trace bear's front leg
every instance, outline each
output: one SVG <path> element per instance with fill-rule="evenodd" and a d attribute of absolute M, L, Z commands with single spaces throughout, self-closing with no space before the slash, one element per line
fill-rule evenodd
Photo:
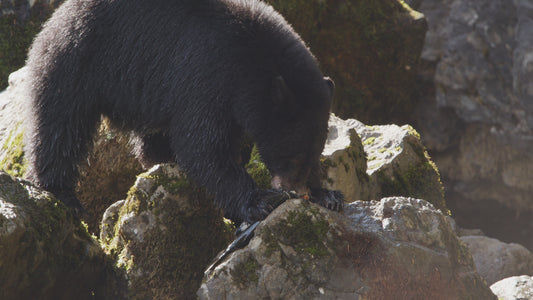
<path fill-rule="evenodd" d="M 237 224 L 244 222 L 253 223 L 264 219 L 274 208 L 279 200 L 282 196 L 282 192 L 266 191 L 260 190 L 257 185 L 246 171 L 235 159 L 230 147 L 221 147 L 224 143 L 216 141 L 211 144 L 206 145 L 207 138 L 202 139 L 201 143 L 196 143 L 196 140 L 187 140 L 182 137 L 172 142 L 172 147 L 175 152 L 176 162 L 186 173 L 189 178 L 195 183 L 206 188 L 209 193 L 215 196 L 215 204 L 224 211 L 224 216 Z"/>
<path fill-rule="evenodd" d="M 310 188 L 311 195 L 309 200 L 331 210 L 338 211 L 342 211 L 344 202 L 344 195 L 339 191 L 334 191 L 322 188 L 321 185 L 321 179 L 324 175 L 319 163 L 315 163 L 312 167 L 309 176 L 308 181 L 308 185 Z"/>

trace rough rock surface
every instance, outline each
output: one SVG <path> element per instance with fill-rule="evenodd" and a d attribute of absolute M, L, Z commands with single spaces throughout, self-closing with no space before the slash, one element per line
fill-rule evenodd
<path fill-rule="evenodd" d="M 489 285 L 508 277 L 522 275 L 533 275 L 533 254 L 524 247 L 518 244 L 512 243 L 510 244 L 504 243 L 498 240 L 482 236 L 464 236 L 459 238 L 467 245 L 474 260 L 475 265 L 479 275 L 485 279 Z"/>
<path fill-rule="evenodd" d="M 0 299 L 95 299 L 121 299 L 120 290 L 124 285 L 112 266 L 111 261 L 107 259 L 96 240 L 91 237 L 79 221 L 76 221 L 64 206 L 54 199 L 52 195 L 37 188 L 24 181 L 12 177 L 0 170 Z"/>
<path fill-rule="evenodd" d="M 24 144 L 23 140 L 24 134 L 24 125 L 23 125 L 25 105 L 26 98 L 23 87 L 27 71 L 23 68 L 9 75 L 9 85 L 7 89 L 0 93 L 0 168 L 14 176 L 21 177 L 24 173 L 25 169 L 23 160 L 24 158 Z"/>
<path fill-rule="evenodd" d="M 530 221 L 533 217 L 533 183 L 533 155 L 530 150 L 533 146 L 533 44 L 533 5 L 528 0 L 482 0 L 478 1 L 456 0 L 425 0 L 419 8 L 427 18 L 429 28 L 422 56 L 426 69 L 421 74 L 420 88 L 422 100 L 411 122 L 419 131 L 435 162 L 439 167 L 447 193 L 448 204 L 460 226 L 481 229 L 488 234 L 506 242 L 518 242 L 533 250 L 533 225 Z"/>
<path fill-rule="evenodd" d="M 447 210 L 438 171 L 425 150 L 416 131 L 408 125 L 400 126 L 393 125 L 375 126 L 367 126 L 354 119 L 343 120 L 331 114 L 329 124 L 329 134 L 323 154 L 323 163 L 326 175 L 323 183 L 325 187 L 343 192 L 347 201 L 379 199 L 390 196 L 404 196 L 425 199 L 447 214 Z"/>
<path fill-rule="evenodd" d="M 386 198 L 379 201 L 357 201 L 347 205 L 344 216 L 300 199 L 290 200 L 278 207 L 256 230 L 256 234 L 248 246 L 234 253 L 205 278 L 198 295 L 200 299 L 428 299 L 496 299 L 475 270 L 472 259 L 467 249 L 454 234 L 447 218 L 426 201 L 409 198 Z"/>
<path fill-rule="evenodd" d="M 87 159 L 80 163 L 80 180 L 76 189 L 77 195 L 89 213 L 84 218 L 88 225 L 91 233 L 98 233 L 101 217 L 106 208 L 118 199 L 123 199 L 135 180 L 135 175 L 143 171 L 140 164 L 131 153 L 131 148 L 129 144 L 130 136 L 126 133 L 121 133 L 109 126 L 108 121 L 103 121 L 94 140 L 94 146 Z M 9 75 L 9 87 L 4 91 L 0 93 L 0 168 L 14 176 L 23 177 L 25 172 L 24 149 L 24 136 L 25 126 L 23 122 L 28 99 L 25 87 L 25 80 L 27 73 L 25 67 Z"/>
<path fill-rule="evenodd" d="M 101 240 L 108 254 L 116 258 L 117 266 L 125 270 L 128 282 L 128 295 L 135 299 L 191 299 L 200 285 L 203 273 L 211 259 L 230 242 L 233 237 L 230 226 L 224 223 L 221 211 L 214 206 L 213 199 L 202 190 L 190 184 L 184 175 L 174 166 L 165 164 L 155 166 L 149 171 L 140 175 L 125 201 L 120 201 L 110 207 L 106 212 L 102 223 Z"/>
<path fill-rule="evenodd" d="M 498 298 L 500 300 L 522 300 L 533 299 L 533 277 L 529 276 L 517 276 L 504 279 L 495 283 L 490 287 L 493 292 Z"/>

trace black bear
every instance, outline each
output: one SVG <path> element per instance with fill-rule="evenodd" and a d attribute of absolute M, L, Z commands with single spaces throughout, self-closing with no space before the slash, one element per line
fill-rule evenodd
<path fill-rule="evenodd" d="M 320 188 L 319 158 L 325 142 L 334 83 L 322 75 L 314 57 L 288 23 L 270 6 L 257 0 L 67 0 L 53 15 L 35 39 L 28 56 L 32 100 L 28 146 L 29 178 L 54 194 L 67 205 L 79 210 L 83 209 L 73 192 L 77 179 L 77 163 L 86 156 L 101 115 L 107 116 L 116 127 L 134 132 L 137 157 L 146 166 L 167 161 L 175 161 L 192 180 L 212 193 L 227 217 L 238 223 L 262 220 L 273 208 L 267 200 L 284 189 L 310 195 L 311 199 L 333 209 L 341 209 L 342 196 Z M 253 138 L 265 163 L 273 176 L 273 190 L 260 190 L 239 162 L 239 144 L 244 133 Z"/>

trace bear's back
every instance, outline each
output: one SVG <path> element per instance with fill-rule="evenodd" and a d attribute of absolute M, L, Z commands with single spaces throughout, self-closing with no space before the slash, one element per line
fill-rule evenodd
<path fill-rule="evenodd" d="M 175 77 L 192 82 L 200 82 L 199 73 L 203 73 L 205 78 L 216 79 L 222 69 L 225 77 L 233 72 L 273 72 L 284 50 L 291 44 L 302 42 L 282 17 L 269 6 L 259 1 L 225 0 L 84 0 L 68 0 L 57 10 L 35 40 L 28 57 L 28 64 L 38 79 L 59 83 L 77 80 L 72 86 L 81 89 L 88 89 L 87 84 L 92 83 L 103 92 L 108 82 L 114 82 L 113 90 L 127 88 L 119 83 L 139 83 L 147 76 Z M 255 75 L 262 77 L 263 74 L 248 74 L 248 77 Z"/>

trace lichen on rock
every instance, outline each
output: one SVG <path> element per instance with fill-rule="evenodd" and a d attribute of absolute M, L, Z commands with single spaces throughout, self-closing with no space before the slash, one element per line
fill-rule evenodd
<path fill-rule="evenodd" d="M 354 119 L 343 120 L 332 114 L 330 118 L 330 132 L 323 155 L 323 165 L 327 175 L 322 182 L 327 188 L 340 190 L 344 193 L 347 201 L 379 199 L 391 196 L 400 196 L 413 197 L 427 200 L 444 213 L 449 214 L 445 202 L 443 190 L 438 170 L 422 144 L 418 133 L 410 125 L 398 126 L 394 125 L 368 126 Z"/>

